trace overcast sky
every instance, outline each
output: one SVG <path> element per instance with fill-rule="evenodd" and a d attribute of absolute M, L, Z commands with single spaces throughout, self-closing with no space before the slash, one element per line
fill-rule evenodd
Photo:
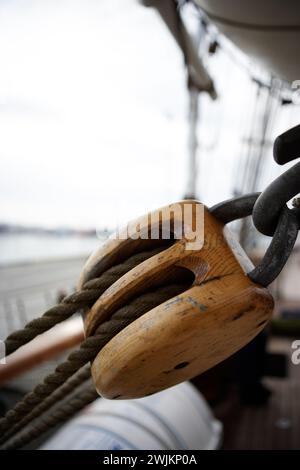
<path fill-rule="evenodd" d="M 58 225 L 110 227 L 162 205 L 181 199 L 185 191 L 187 159 L 187 97 L 182 55 L 154 10 L 140 6 L 136 0 L 22 0 L 0 2 L 0 221 L 5 222 L 53 226 Z M 255 94 L 255 88 L 244 69 L 235 64 L 228 55 L 221 51 L 207 63 L 220 93 L 220 101 L 212 103 L 208 97 L 200 99 L 201 112 L 198 192 L 204 202 L 209 205 L 231 195 L 243 136 Z M 275 133 L 297 123 L 293 113 L 289 110 L 277 120 Z M 266 181 L 280 171 L 271 163 L 266 175 Z"/>

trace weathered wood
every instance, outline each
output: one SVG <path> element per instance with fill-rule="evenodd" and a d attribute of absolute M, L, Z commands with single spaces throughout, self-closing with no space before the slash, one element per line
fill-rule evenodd
<path fill-rule="evenodd" d="M 86 315 L 85 328 L 89 334 L 117 308 L 125 304 L 129 299 L 150 288 L 159 278 L 163 279 L 169 269 L 175 266 L 187 268 L 194 273 L 195 279 L 190 289 L 149 311 L 118 334 L 100 351 L 92 366 L 92 372 L 95 384 L 99 393 L 108 398 L 132 398 L 141 397 L 161 390 L 193 377 L 215 365 L 229 356 L 249 342 L 266 324 L 272 314 L 273 300 L 267 289 L 254 284 L 245 274 L 251 267 L 251 263 L 239 245 L 234 240 L 228 229 L 218 222 L 205 207 L 203 224 L 204 240 L 202 249 L 194 250 L 187 250 L 189 236 L 184 236 L 170 247 L 142 263 L 122 277 L 106 291 Z M 108 265 L 124 258 L 130 251 L 137 248 L 138 240 L 112 240 L 90 259 L 85 270 L 81 283 L 103 264 Z M 180 203 L 182 207 L 191 201 Z M 142 227 L 146 227 L 146 223 L 141 222 Z M 193 202 L 194 207 L 201 203 Z M 189 226 L 187 232 L 193 230 Z"/>
<path fill-rule="evenodd" d="M 57 325 L 52 329 L 47 331 L 19 349 L 6 358 L 6 363 L 0 365 L 0 384 L 1 386 L 8 381 L 17 377 L 45 362 L 57 357 L 62 353 L 78 345 L 84 338 L 82 322 L 80 317 L 75 317 Z"/>

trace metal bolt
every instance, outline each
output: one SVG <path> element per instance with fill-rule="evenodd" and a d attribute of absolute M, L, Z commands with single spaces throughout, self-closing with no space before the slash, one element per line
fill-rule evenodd
<path fill-rule="evenodd" d="M 297 197 L 293 199 L 292 202 L 292 206 L 295 208 L 300 208 L 300 197 Z"/>

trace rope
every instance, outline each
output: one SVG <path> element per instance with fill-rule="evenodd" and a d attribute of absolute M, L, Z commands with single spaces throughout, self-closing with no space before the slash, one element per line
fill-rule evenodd
<path fill-rule="evenodd" d="M 69 418 L 75 413 L 99 397 L 96 391 L 91 384 L 88 388 L 77 395 L 68 402 L 64 403 L 64 407 L 54 411 L 52 414 L 44 418 L 41 418 L 39 422 L 27 430 L 27 429 L 19 435 L 15 437 L 2 447 L 3 450 L 10 450 L 19 448 L 29 443 L 52 427 L 63 422 Z"/>
<path fill-rule="evenodd" d="M 152 292 L 146 293 L 131 302 L 114 313 L 111 318 L 99 326 L 96 331 L 94 336 L 88 338 L 83 342 L 78 350 L 70 354 L 69 358 L 63 363 L 57 367 L 54 373 L 46 377 L 43 383 L 39 385 L 11 410 L 7 414 L 0 422 L 0 427 L 1 433 L 3 433 L 20 420 L 51 394 L 81 367 L 88 362 L 93 360 L 103 346 L 115 335 L 133 321 L 144 313 L 170 298 L 181 293 L 185 286 L 182 284 L 172 284 L 160 288 Z M 78 410 L 79 403 L 76 399 L 72 408 L 74 413 Z M 57 419 L 62 419 L 65 412 L 61 410 Z M 54 425 L 52 419 L 42 422 L 47 422 L 50 427 Z M 71 411 L 68 406 L 67 416 L 70 416 Z M 42 407 L 45 410 L 45 401 Z M 71 399 L 69 405 L 73 403 Z"/>
<path fill-rule="evenodd" d="M 43 382 L 35 387 L 33 391 L 29 393 L 16 405 L 14 409 L 9 410 L 5 417 L 0 420 L 0 429 L 1 433 L 7 430 L 13 424 L 19 420 L 28 413 L 44 399 L 57 389 L 60 386 L 80 368 L 88 362 L 93 360 L 101 347 L 108 342 L 118 329 L 118 323 L 123 324 L 124 322 L 123 314 L 131 316 L 133 312 L 130 309 L 130 303 L 126 311 L 122 309 L 120 319 L 117 312 L 107 321 L 100 325 L 96 331 L 94 336 L 89 337 L 81 343 L 80 348 L 71 353 L 65 361 L 57 366 L 54 372 L 46 377 Z M 143 253 L 142 259 L 149 258 L 154 250 Z M 135 256 L 135 263 L 140 262 L 141 257 Z M 152 304 L 150 302 L 150 309 Z"/>
<path fill-rule="evenodd" d="M 130 270 L 140 263 L 162 250 L 162 247 L 152 250 L 139 253 L 132 256 L 121 264 L 112 267 L 105 272 L 99 277 L 91 280 L 85 283 L 82 290 L 74 293 L 66 297 L 57 305 L 49 309 L 40 317 L 29 322 L 23 329 L 15 331 L 6 338 L 5 342 L 6 354 L 9 355 L 25 344 L 54 326 L 60 322 L 64 321 L 79 310 L 85 307 L 90 307 L 110 285 L 111 285 Z"/>
<path fill-rule="evenodd" d="M 90 365 L 86 365 L 81 369 L 79 370 L 69 379 L 57 390 L 48 397 L 42 401 L 39 405 L 33 408 L 32 411 L 11 427 L 2 435 L 0 439 L 0 443 L 6 441 L 7 439 L 36 418 L 42 415 L 45 411 L 49 410 L 52 406 L 72 392 L 73 392 L 75 388 L 79 386 L 87 380 L 91 378 L 91 374 Z"/>
<path fill-rule="evenodd" d="M 73 313 L 84 306 L 81 302 L 80 298 L 80 294 L 90 294 L 90 289 L 97 292 L 96 301 L 103 291 L 128 271 L 140 263 L 161 251 L 164 248 L 161 246 L 154 249 L 135 254 L 126 260 L 121 264 L 111 267 L 99 277 L 88 281 L 84 286 L 85 291 L 73 294 L 67 298 L 57 306 L 49 310 L 41 317 L 26 325 L 24 329 L 12 334 L 7 338 L 7 342 L 12 348 L 16 348 L 28 341 L 30 336 L 32 338 L 46 330 L 46 322 L 49 328 L 48 320 L 50 319 L 52 326 L 65 318 L 66 311 L 70 317 L 70 306 Z M 34 406 L 39 404 L 42 400 L 64 383 L 74 372 L 89 360 L 79 362 L 77 357 L 86 346 L 90 346 L 95 339 L 88 339 L 81 345 L 80 349 L 71 354 L 64 363 L 60 364 L 56 369 L 54 373 L 46 377 L 43 383 L 39 385 L 30 393 L 26 395 L 22 401 L 18 403 L 14 409 L 9 411 L 5 417 L 0 420 L 0 431 L 4 432 L 13 424 L 18 420 L 17 416 L 21 418 L 31 411 Z M 8 342 L 14 335 L 18 336 L 18 341 Z M 80 303 L 75 301 L 79 298 Z M 58 316 L 60 311 L 62 317 Z M 73 365 L 73 370 L 69 367 Z M 70 304 L 67 303 L 70 298 Z M 48 314 L 49 318 L 45 318 Z M 43 325 L 44 319 L 46 321 Z M 69 373 L 65 370 L 68 369 Z"/>

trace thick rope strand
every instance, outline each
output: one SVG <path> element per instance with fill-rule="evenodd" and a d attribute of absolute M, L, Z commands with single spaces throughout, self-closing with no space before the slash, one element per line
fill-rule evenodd
<path fill-rule="evenodd" d="M 132 256 L 122 263 L 110 268 L 99 277 L 91 280 L 85 283 L 81 291 L 73 293 L 62 300 L 62 302 L 46 311 L 42 316 L 31 321 L 23 328 L 12 333 L 6 338 L 5 342 L 6 354 L 9 355 L 39 335 L 43 333 L 57 324 L 65 320 L 81 309 L 90 307 L 101 295 L 108 287 L 133 268 L 150 257 L 161 251 L 164 248 L 160 247 L 153 250 L 139 253 Z"/>
<path fill-rule="evenodd" d="M 84 285 L 91 289 L 99 289 L 97 293 L 100 296 L 104 287 L 104 290 L 131 269 L 143 261 L 149 258 L 158 252 L 162 251 L 163 247 L 159 247 L 152 250 L 145 251 L 131 256 L 121 264 L 114 266 L 106 271 L 99 277 L 89 281 Z M 32 400 L 37 404 L 44 398 L 42 397 L 38 402 L 36 394 L 31 392 L 24 397 L 24 398 L 16 407 L 20 404 L 19 409 L 25 415 L 29 412 L 32 407 L 31 400 Z M 10 418 L 10 413 L 13 417 L 14 413 L 8 412 L 6 417 L 0 420 L 0 430 L 4 432 L 10 426 L 12 417 Z M 27 327 L 20 331 L 19 344 L 27 339 Z M 37 386 L 38 390 L 34 390 L 38 395 L 43 393 L 46 383 Z M 54 374 L 50 374 L 45 380 L 55 380 L 55 373 L 58 373 L 57 368 Z M 53 318 L 56 323 L 60 322 L 60 317 L 55 318 L 57 312 Z M 68 358 L 66 362 L 62 364 L 62 368 L 67 367 L 69 358 Z M 53 391 L 61 385 L 57 382 L 57 386 L 53 385 Z M 36 322 L 43 321 L 43 317 L 36 320 Z M 35 333 L 39 334 L 41 331 L 40 329 L 38 333 L 35 329 Z M 70 377 L 73 373 L 70 373 L 66 378 Z M 74 293 L 70 297 L 74 299 Z M 29 333 L 31 329 L 29 325 L 28 329 Z M 79 305 L 75 303 L 77 309 Z M 61 384 L 65 381 L 66 380 L 62 380 Z M 73 356 L 71 354 L 71 362 Z M 103 277 L 105 278 L 103 283 Z M 47 311 L 45 315 L 47 316 Z"/>
<path fill-rule="evenodd" d="M 170 285 L 142 295 L 113 314 L 111 318 L 100 325 L 97 329 L 94 336 L 88 338 L 83 342 L 78 350 L 70 354 L 67 360 L 56 368 L 55 372 L 47 376 L 42 384 L 37 385 L 34 390 L 26 395 L 23 400 L 16 405 L 14 409 L 8 411 L 6 415 L 0 422 L 0 429 L 2 434 L 4 432 L 21 419 L 35 407 L 51 394 L 80 368 L 88 362 L 93 360 L 100 350 L 109 340 L 130 323 L 139 316 L 182 291 L 183 285 Z"/>
<path fill-rule="evenodd" d="M 91 372 L 90 365 L 86 365 L 80 369 L 69 379 L 65 383 L 49 396 L 43 400 L 40 404 L 33 408 L 31 412 L 24 416 L 21 420 L 17 422 L 11 427 L 1 436 L 0 440 L 0 444 L 8 440 L 12 435 L 17 433 L 21 428 L 25 428 L 26 425 L 47 411 L 55 404 L 59 401 L 63 399 L 72 392 L 79 386 L 83 383 L 91 378 Z"/>
<path fill-rule="evenodd" d="M 25 430 L 6 443 L 2 448 L 4 450 L 8 450 L 17 449 L 29 443 L 44 433 L 51 428 L 65 421 L 76 413 L 99 397 L 96 391 L 92 385 L 89 385 L 86 390 L 82 391 L 68 402 L 65 403 L 63 408 L 57 409 L 52 414 L 40 419 L 33 427 Z"/>

